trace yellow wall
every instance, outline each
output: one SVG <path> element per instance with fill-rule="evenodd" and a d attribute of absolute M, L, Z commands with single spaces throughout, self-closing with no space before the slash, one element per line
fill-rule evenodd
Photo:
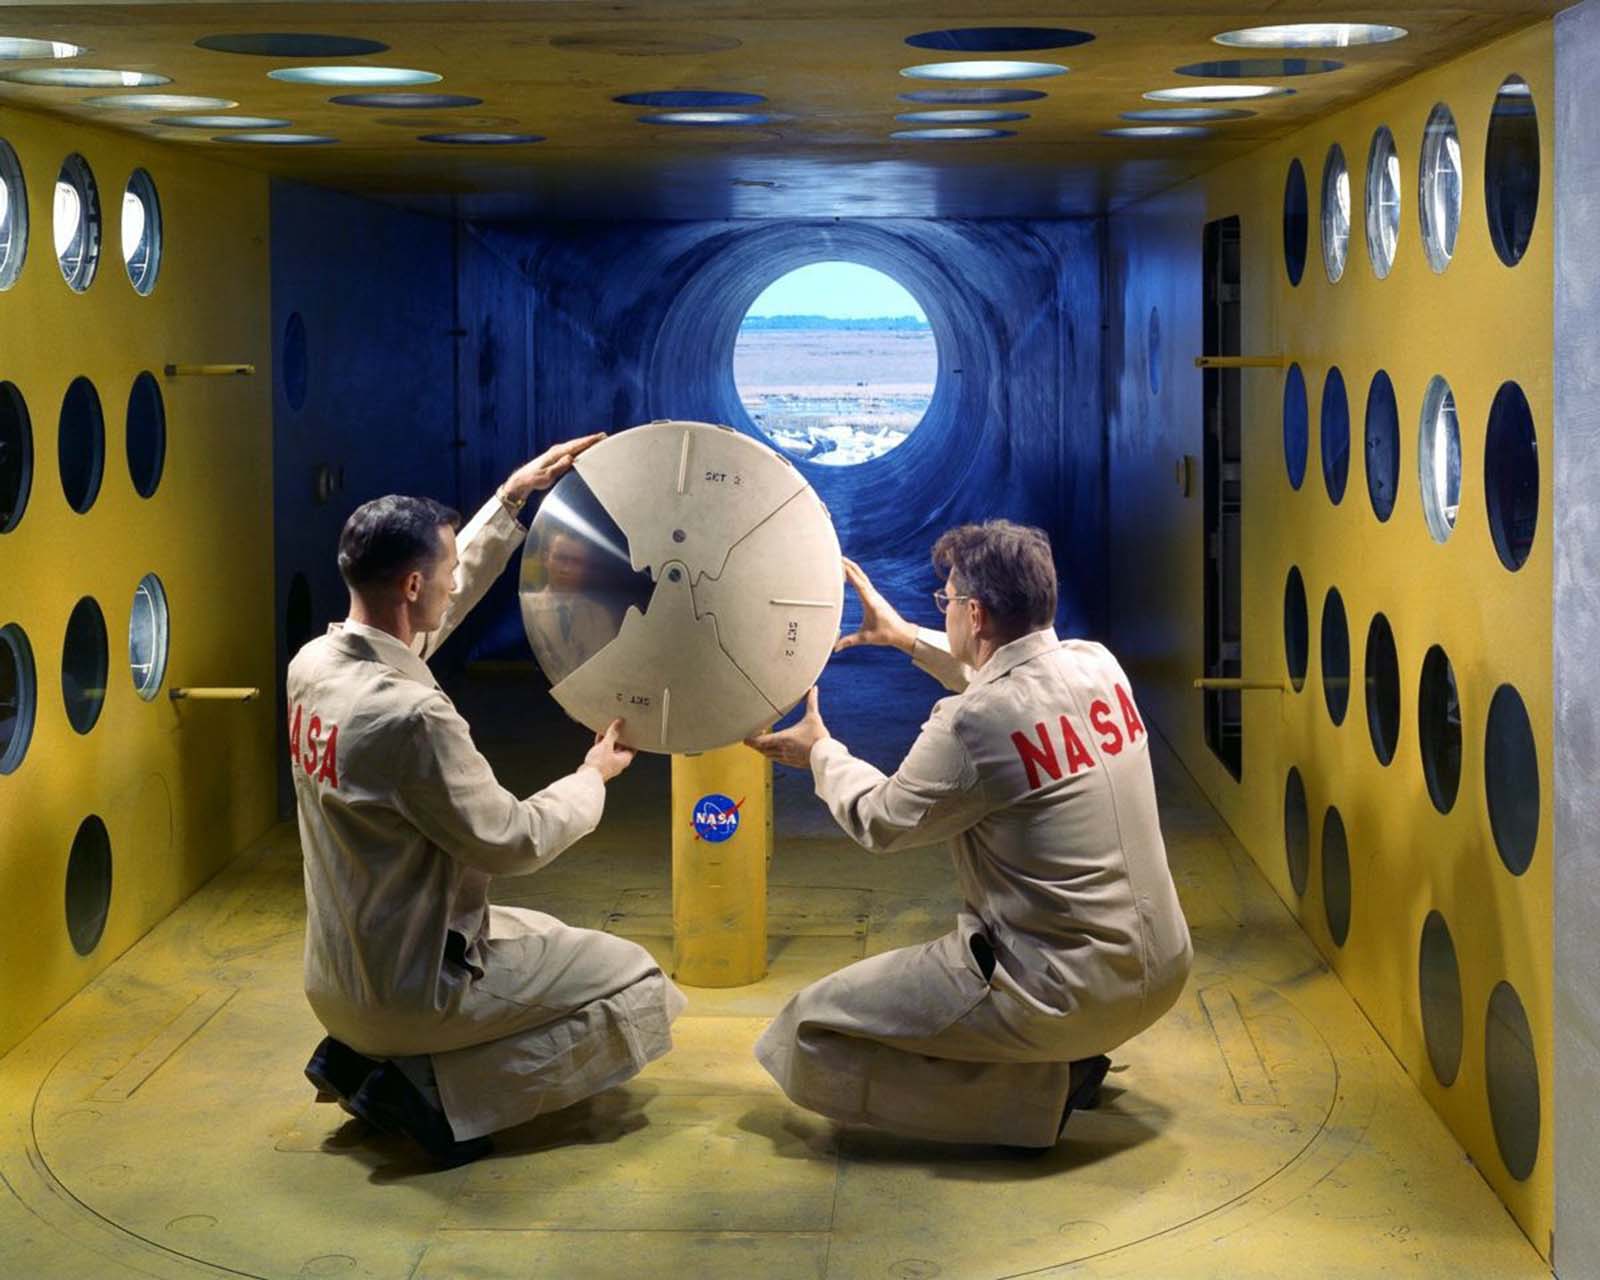
<path fill-rule="evenodd" d="M 1114 268 L 1125 276 L 1124 370 L 1113 431 L 1113 506 L 1122 513 L 1113 542 L 1115 629 L 1161 725 L 1231 826 L 1536 1245 L 1548 1253 L 1552 1218 L 1551 513 L 1554 96 L 1552 26 L 1544 23 L 1413 79 L 1113 219 Z M 1312 656 L 1302 692 L 1246 694 L 1243 782 L 1235 782 L 1204 744 L 1201 696 L 1186 685 L 1202 672 L 1201 498 L 1182 498 L 1172 478 L 1178 454 L 1201 455 L 1201 376 L 1187 365 L 1200 348 L 1199 262 L 1203 223 L 1236 214 L 1242 219 L 1245 354 L 1286 353 L 1306 374 L 1311 427 L 1306 481 L 1298 492 L 1288 484 L 1282 440 L 1283 372 L 1271 369 L 1244 372 L 1244 675 L 1287 680 L 1283 623 L 1284 578 L 1298 564 L 1307 585 Z M 1510 269 L 1495 255 L 1485 218 L 1483 164 L 1487 125 L 1498 85 L 1513 72 L 1530 82 L 1538 112 L 1542 156 L 1539 212 L 1525 259 Z M 1504 380 L 1518 381 L 1532 409 L 1542 463 L 1538 535 L 1526 564 L 1514 574 L 1500 564 L 1489 531 L 1482 476 L 1489 405 Z M 1483 1064 L 1487 1000 L 1497 981 L 1510 981 L 1528 1013 L 1539 1068 L 1541 1140 L 1533 1175 L 1519 1183 L 1505 1170 L 1490 1123 Z M 1513 683 L 1526 704 L 1539 750 L 1541 830 L 1530 870 L 1516 878 L 1503 867 L 1491 835 L 1484 786 L 1484 736 L 1490 697 L 1501 682 Z M 1438 101 L 1452 108 L 1463 144 L 1463 212 L 1454 259 L 1442 276 L 1425 259 L 1416 203 L 1423 126 Z M 1452 659 L 1463 706 L 1463 759 L 1459 796 L 1449 815 L 1438 814 L 1427 795 L 1417 737 L 1417 692 L 1424 653 L 1437 642 Z M 1429 910 L 1443 912 L 1460 961 L 1464 1024 L 1460 1074 L 1441 1088 L 1429 1065 L 1419 1014 L 1418 947 Z M 1418 426 L 1425 385 L 1438 373 L 1453 387 L 1460 421 L 1463 481 L 1458 523 L 1446 544 L 1435 544 L 1425 527 L 1417 471 Z M 1395 268 L 1379 281 L 1366 254 L 1362 217 L 1368 144 L 1379 124 L 1393 130 L 1402 169 L 1402 221 Z M 1392 765 L 1380 766 L 1369 738 L 1361 680 L 1368 626 L 1381 610 L 1394 628 L 1401 675 L 1401 735 Z M 1400 410 L 1400 493 L 1389 522 L 1379 524 L 1367 496 L 1363 428 L 1368 383 L 1380 367 L 1392 377 Z M 1344 278 L 1330 285 L 1320 258 L 1320 187 L 1324 155 L 1337 140 L 1352 171 L 1353 230 Z M 1346 497 L 1334 507 L 1322 480 L 1318 416 L 1324 377 L 1331 363 L 1343 370 L 1350 400 L 1351 460 Z M 1341 811 L 1349 838 L 1353 905 L 1350 935 L 1342 948 L 1330 939 L 1320 882 L 1323 815 L 1331 803 Z M 1319 641 L 1322 602 L 1330 585 L 1341 590 L 1349 621 L 1352 679 L 1349 713 L 1335 728 L 1324 703 Z M 1283 825 L 1285 778 L 1292 765 L 1304 775 L 1311 819 L 1311 871 L 1303 899 L 1289 883 Z M 1303 282 L 1291 288 L 1284 266 L 1281 205 L 1291 158 L 1306 169 L 1311 225 Z M 1151 305 L 1166 321 L 1176 399 L 1165 409 L 1139 401 L 1140 351 Z M 1175 566 L 1162 576 L 1127 569 L 1152 563 Z"/>
<path fill-rule="evenodd" d="M 7 110 L 0 131 L 18 154 L 27 184 L 30 228 L 27 259 L 14 288 L 0 294 L 0 376 L 22 391 L 33 425 L 33 477 L 28 507 L 14 531 L 0 535 L 0 625 L 18 623 L 29 635 L 39 679 L 33 744 L 16 772 L 0 776 L 0 1053 L 12 1046 L 268 826 L 275 816 L 273 749 L 272 481 L 266 178 L 140 139 Z M 73 150 L 85 156 L 98 184 L 105 228 L 97 277 L 84 294 L 70 291 L 53 256 L 51 218 L 56 173 Z M 73 512 L 63 494 L 57 458 L 57 421 L 65 388 L 79 374 L 94 381 L 106 417 L 106 460 L 100 496 L 85 515 Z M 85 737 L 72 730 L 63 705 L 61 666 L 65 625 L 77 600 L 86 593 L 100 602 L 109 637 L 110 675 L 101 718 Z M 68 852 L 80 823 L 91 813 L 104 819 L 113 849 L 113 885 L 107 926 L 91 955 L 76 955 L 64 922 Z M 123 268 L 120 231 L 121 194 L 134 167 L 145 167 L 156 183 L 164 220 L 165 259 L 153 294 L 136 295 Z M 151 703 L 137 697 L 127 661 L 128 623 L 136 583 L 151 571 L 163 581 L 172 611 L 167 682 Z M 126 457 L 124 424 L 128 392 L 141 369 L 158 375 L 168 416 L 164 477 L 151 500 L 135 494 Z M 165 694 L 179 685 L 256 685 L 265 695 L 253 704 L 174 704 Z M 166 362 L 254 362 L 254 378 L 162 378 Z"/>

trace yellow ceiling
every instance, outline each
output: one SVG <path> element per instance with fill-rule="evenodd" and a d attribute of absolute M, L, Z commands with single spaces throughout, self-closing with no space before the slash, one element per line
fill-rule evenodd
<path fill-rule="evenodd" d="M 153 126 L 150 112 L 107 111 L 82 104 L 99 91 L 0 83 L 0 104 L 43 110 L 171 141 L 283 176 L 480 216 L 693 218 L 799 216 L 1055 216 L 1102 210 L 1148 194 L 1565 7 L 1560 1 L 1407 4 L 1385 9 L 1284 8 L 1271 0 L 1221 5 L 1192 0 L 1012 4 L 1004 10 L 854 0 L 716 0 L 592 3 L 429 0 L 421 3 L 64 3 L 0 8 L 0 34 L 70 41 L 91 51 L 61 65 L 154 71 L 173 79 L 156 91 L 236 99 L 239 113 L 289 118 L 294 131 L 336 136 L 333 146 L 273 147 L 216 143 L 211 132 Z M 901 67 L 984 55 L 934 52 L 904 43 L 918 32 L 965 26 L 1052 26 L 1091 31 L 1097 39 L 1077 47 L 991 56 L 1065 63 L 1068 75 L 996 86 L 1043 90 L 1045 98 L 998 109 L 1027 111 L 1013 137 L 980 141 L 892 141 L 896 112 L 933 108 L 901 101 L 898 94 L 949 86 L 900 76 Z M 220 53 L 195 47 L 201 36 L 244 32 L 299 32 L 371 38 L 391 46 L 387 52 L 337 61 L 429 70 L 443 79 L 416 91 L 479 96 L 480 107 L 420 112 L 339 106 L 328 100 L 344 90 L 273 82 L 269 69 L 320 61 Z M 1209 82 L 1173 74 L 1179 65 L 1230 57 L 1338 58 L 1341 71 L 1274 79 L 1296 94 L 1242 105 L 1257 115 L 1215 125 L 1211 138 L 1151 141 L 1104 137 L 1122 112 L 1164 105 L 1141 100 L 1144 90 Z M 670 89 L 730 90 L 763 94 L 774 122 L 759 128 L 674 128 L 638 122 L 647 109 L 614 103 L 618 94 Z M 1411 33 L 1398 42 L 1339 51 L 1230 50 L 1211 42 L 1217 32 L 1256 24 L 1331 19 L 1399 24 Z M 417 140 L 423 133 L 476 130 L 534 133 L 546 141 L 510 147 L 449 147 Z"/>

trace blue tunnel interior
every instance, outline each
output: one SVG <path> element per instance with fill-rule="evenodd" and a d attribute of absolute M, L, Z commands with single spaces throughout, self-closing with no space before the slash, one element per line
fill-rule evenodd
<path fill-rule="evenodd" d="M 470 514 L 514 466 L 554 441 L 665 418 L 719 422 L 763 438 L 741 404 L 732 373 L 735 339 L 750 304 L 775 279 L 811 262 L 844 260 L 879 269 L 901 283 L 923 305 L 939 351 L 935 389 L 923 422 L 898 449 L 854 467 L 796 462 L 830 510 L 841 544 L 911 621 L 940 626 L 929 593 L 940 584 L 928 552 L 941 531 L 965 522 L 1001 517 L 1045 528 L 1055 549 L 1060 587 L 1058 632 L 1101 637 L 1107 610 L 1106 446 L 1102 361 L 1102 221 L 917 220 L 566 224 L 455 223 L 282 181 L 272 195 L 277 588 L 284 660 L 309 635 L 344 615 L 346 598 L 331 555 L 344 518 L 358 503 L 390 491 L 434 496 Z M 867 649 L 837 655 L 819 681 L 829 730 L 882 769 L 894 768 L 940 690 L 901 655 Z M 509 573 L 440 655 L 447 670 L 475 660 L 532 661 Z M 779 832 L 803 835 L 829 826 L 805 779 L 781 769 L 775 785 Z M 542 675 L 526 673 L 529 732 L 556 733 Z M 860 610 L 848 591 L 844 629 L 854 629 Z"/>

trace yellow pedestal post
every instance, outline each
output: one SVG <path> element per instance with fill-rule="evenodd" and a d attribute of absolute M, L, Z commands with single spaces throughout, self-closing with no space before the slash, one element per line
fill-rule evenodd
<path fill-rule="evenodd" d="M 765 975 L 767 952 L 767 867 L 772 848 L 772 764 L 741 744 L 691 756 L 672 757 L 674 979 L 690 986 L 725 987 L 753 984 Z"/>

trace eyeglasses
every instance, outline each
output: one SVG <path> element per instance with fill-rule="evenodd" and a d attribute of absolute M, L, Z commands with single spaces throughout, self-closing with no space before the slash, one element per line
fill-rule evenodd
<path fill-rule="evenodd" d="M 934 602 L 941 613 L 945 612 L 952 601 L 972 599 L 976 597 L 965 594 L 951 594 L 941 589 L 932 593 Z"/>

